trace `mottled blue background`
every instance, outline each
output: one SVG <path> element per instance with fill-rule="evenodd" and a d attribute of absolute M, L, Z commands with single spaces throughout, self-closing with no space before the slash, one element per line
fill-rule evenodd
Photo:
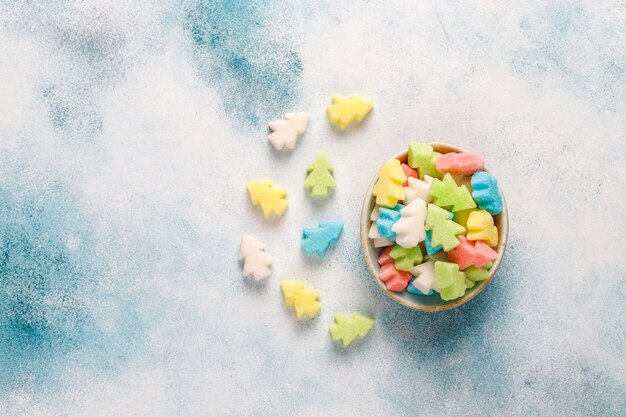
<path fill-rule="evenodd" d="M 626 7 L 620 1 L 360 1 L 196 0 L 111 2 L 66 0 L 56 2 L 0 0 L 0 416 L 497 416 L 626 416 L 626 267 L 623 241 L 626 234 Z M 428 315 L 403 309 L 382 294 L 366 270 L 359 246 L 358 218 L 363 195 L 378 166 L 412 140 L 445 141 L 482 153 L 506 193 L 511 218 L 509 247 L 496 279 L 473 301 L 452 311 Z M 358 93 L 375 101 L 375 110 L 360 126 L 341 133 L 330 128 L 323 112 L 333 93 Z M 268 178 L 289 189 L 290 208 L 283 218 L 267 221 L 249 203 L 243 184 L 251 178 Z M 274 275 L 263 285 L 244 280 L 236 256 L 243 231 L 261 238 L 275 259 Z M 296 322 L 279 295 L 279 279 L 305 279 L 321 291 L 322 311 L 314 321 Z M 267 122 L 289 111 L 311 111 L 310 129 L 294 152 L 278 153 L 267 144 Z M 306 163 L 323 147 L 335 164 L 338 190 L 328 202 L 313 203 L 302 188 Z M 344 220 L 346 227 L 338 246 L 323 260 L 306 258 L 299 247 L 301 229 L 322 220 Z M 331 343 L 326 327 L 336 312 L 368 313 L 378 321 L 368 338 L 344 350 Z"/>

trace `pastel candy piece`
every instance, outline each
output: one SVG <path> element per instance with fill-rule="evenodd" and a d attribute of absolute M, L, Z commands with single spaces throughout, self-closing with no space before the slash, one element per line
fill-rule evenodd
<path fill-rule="evenodd" d="M 425 228 L 432 231 L 430 242 L 431 247 L 435 247 L 441 245 L 445 251 L 449 251 L 459 245 L 460 241 L 456 236 L 464 232 L 465 228 L 451 220 L 451 213 L 433 204 L 429 204 L 427 210 L 426 223 Z"/>
<path fill-rule="evenodd" d="M 497 181 L 492 175 L 484 171 L 480 171 L 472 175 L 471 180 L 473 190 L 472 192 L 472 196 L 477 203 L 479 208 L 483 209 L 494 215 L 500 214 L 503 210 L 503 200 L 498 188 Z"/>
<path fill-rule="evenodd" d="M 423 181 L 419 179 L 411 177 L 407 178 L 407 185 L 403 189 L 405 193 L 404 204 L 407 205 L 416 199 L 420 199 L 428 203 L 432 201 L 432 197 L 429 192 L 430 188 L 433 178 L 429 176 L 425 176 Z"/>
<path fill-rule="evenodd" d="M 432 244 L 432 233 L 429 229 L 426 232 L 426 237 L 424 243 L 427 255 L 431 256 L 442 250 L 443 250 L 443 246 L 439 245 L 433 247 Z"/>
<path fill-rule="evenodd" d="M 393 230 L 393 225 L 399 220 L 401 216 L 400 211 L 404 206 L 397 204 L 393 209 L 389 209 L 384 207 L 380 207 L 379 212 L 379 218 L 377 221 L 377 225 L 378 231 L 381 237 L 394 242 L 396 238 L 396 234 Z"/>
<path fill-rule="evenodd" d="M 427 296 L 433 295 L 434 293 L 434 291 L 432 289 L 426 293 L 423 292 L 417 288 L 413 285 L 413 281 L 411 281 L 407 287 L 407 291 L 410 293 L 418 295 Z"/>
<path fill-rule="evenodd" d="M 337 242 L 343 230 L 343 223 L 341 222 L 325 221 L 327 222 L 320 222 L 318 228 L 307 228 L 303 229 L 303 239 L 301 243 L 302 247 L 307 255 L 311 256 L 314 253 L 321 257 L 324 257 L 330 245 L 336 245 Z"/>
<path fill-rule="evenodd" d="M 436 162 L 436 169 L 442 173 L 449 173 L 455 175 L 470 175 L 478 171 L 482 171 L 484 168 L 484 161 L 482 157 L 476 153 L 468 152 L 457 153 L 453 152 L 449 152 L 440 156 Z"/>
<path fill-rule="evenodd" d="M 337 95 L 334 95 L 332 99 L 333 104 L 327 107 L 327 115 L 330 123 L 337 124 L 343 130 L 349 126 L 353 122 L 363 120 L 372 109 L 374 107 L 372 102 L 361 97 L 353 95 L 348 98 Z"/>
<path fill-rule="evenodd" d="M 400 219 L 392 225 L 392 230 L 396 235 L 395 241 L 399 245 L 405 248 L 413 248 L 426 238 L 425 226 L 426 210 L 427 212 L 426 202 L 420 199 L 416 199 L 400 210 Z"/>
<path fill-rule="evenodd" d="M 343 347 L 347 347 L 357 336 L 362 339 L 367 335 L 375 323 L 373 319 L 362 315 L 358 313 L 354 313 L 350 316 L 339 313 L 334 316 L 334 323 L 330 324 L 329 329 L 330 334 L 333 341 L 342 340 Z"/>
<path fill-rule="evenodd" d="M 396 244 L 392 249 L 389 254 L 395 261 L 395 265 L 396 269 L 404 271 L 409 271 L 416 265 L 420 264 L 423 260 L 423 256 L 420 247 L 416 246 L 412 248 L 405 248 Z"/>
<path fill-rule="evenodd" d="M 311 197 L 318 198 L 324 198 L 328 196 L 329 189 L 333 189 L 337 186 L 332 174 L 334 169 L 328 157 L 324 151 L 319 151 L 308 166 L 307 171 L 308 174 L 305 181 L 305 186 L 309 191 Z"/>
<path fill-rule="evenodd" d="M 402 185 L 406 179 L 406 177 L 400 163 L 397 159 L 391 159 L 384 163 L 378 173 L 378 178 L 373 189 L 373 195 L 376 196 L 376 204 L 382 207 L 391 208 L 397 205 L 398 201 L 404 200 L 405 194 Z"/>
<path fill-rule="evenodd" d="M 465 184 L 459 187 L 450 174 L 445 174 L 443 180 L 433 179 L 430 189 L 430 194 L 433 198 L 433 203 L 441 207 L 450 207 L 450 210 L 454 212 L 473 208 L 477 206 Z"/>
<path fill-rule="evenodd" d="M 470 214 L 467 221 L 467 239 L 473 241 L 484 241 L 488 246 L 495 247 L 498 243 L 498 229 L 494 224 L 494 220 L 491 214 L 485 210 L 477 210 Z"/>
<path fill-rule="evenodd" d="M 482 268 L 478 268 L 472 265 L 463 270 L 466 276 L 466 280 L 471 280 L 472 282 L 476 282 L 484 280 L 489 276 L 489 273 L 487 265 Z"/>
<path fill-rule="evenodd" d="M 268 277 L 271 273 L 272 257 L 264 251 L 265 246 L 262 242 L 250 235 L 244 233 L 241 242 L 239 256 L 239 260 L 244 260 L 243 269 L 243 276 L 254 276 L 255 280 L 259 281 Z"/>
<path fill-rule="evenodd" d="M 474 287 L 475 286 L 475 282 L 470 280 L 466 278 L 465 281 L 465 283 L 466 289 L 470 289 Z"/>
<path fill-rule="evenodd" d="M 370 219 L 372 222 L 368 233 L 368 237 L 374 241 L 374 245 L 376 248 L 394 245 L 394 242 L 388 240 L 381 237 L 378 231 L 377 225 L 377 221 L 379 217 L 379 209 L 380 207 L 376 205 L 371 212 Z"/>
<path fill-rule="evenodd" d="M 246 185 L 251 200 L 253 204 L 261 206 L 265 218 L 269 218 L 272 214 L 282 215 L 288 207 L 288 203 L 286 199 L 287 190 L 283 188 L 273 186 L 271 181 L 248 181 Z"/>
<path fill-rule="evenodd" d="M 467 229 L 467 221 L 469 217 L 472 212 L 478 211 L 477 207 L 471 209 L 461 210 L 454 213 L 454 221 Z"/>
<path fill-rule="evenodd" d="M 446 301 L 458 298 L 465 294 L 466 287 L 465 280 L 466 278 L 464 272 L 459 271 L 459 265 L 454 263 L 437 261 L 434 268 L 435 272 L 435 284 L 439 287 L 441 298 Z"/>
<path fill-rule="evenodd" d="M 412 293 L 411 288 L 418 290 L 424 295 L 432 295 L 433 290 L 438 292 L 439 290 L 435 282 L 435 278 L 434 261 L 428 261 L 415 266 L 410 271 L 412 275 L 416 277 L 409 286 L 408 291 Z"/>
<path fill-rule="evenodd" d="M 295 280 L 283 280 L 280 285 L 286 307 L 293 306 L 297 319 L 299 320 L 305 315 L 311 318 L 315 317 L 321 308 L 321 304 L 318 300 L 319 296 L 319 292 L 318 290 L 306 287 L 304 282 Z"/>
<path fill-rule="evenodd" d="M 269 122 L 269 128 L 273 131 L 268 137 L 268 139 L 275 148 L 279 150 L 285 147 L 289 149 L 294 149 L 299 137 L 304 134 L 308 126 L 310 114 L 306 112 L 298 112 L 294 113 L 288 113 L 284 115 L 284 120 L 278 120 Z"/>
<path fill-rule="evenodd" d="M 386 288 L 390 291 L 396 292 L 400 292 L 404 290 L 407 286 L 412 276 L 409 271 L 401 271 L 396 269 L 393 262 L 389 263 L 386 263 L 381 266 L 378 276 L 381 281 L 385 282 Z"/>
<path fill-rule="evenodd" d="M 377 260 L 380 266 L 390 263 L 394 263 L 394 259 L 391 257 L 390 253 L 393 248 L 389 247 L 382 251 Z"/>
<path fill-rule="evenodd" d="M 475 266 L 479 268 L 483 267 L 490 262 L 497 258 L 497 253 L 485 243 L 481 241 L 468 241 L 465 236 L 460 236 L 459 238 L 461 242 L 457 247 L 448 252 L 448 256 L 449 260 L 456 263 L 463 270 L 467 268 L 471 265 Z"/>
<path fill-rule="evenodd" d="M 408 179 L 411 178 L 417 178 L 417 171 L 412 168 L 408 165 L 402 162 L 401 166 L 407 179 L 402 185 L 405 187 L 408 185 Z"/>
<path fill-rule="evenodd" d="M 436 170 L 436 161 L 440 155 L 440 154 L 434 151 L 432 146 L 424 143 L 410 142 L 408 146 L 408 162 L 409 166 L 418 170 L 419 178 L 423 180 L 426 174 L 427 175 L 434 178 L 440 177 L 440 173 Z"/>

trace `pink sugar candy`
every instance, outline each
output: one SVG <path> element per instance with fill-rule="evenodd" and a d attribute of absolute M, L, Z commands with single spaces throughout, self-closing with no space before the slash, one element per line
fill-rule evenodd
<path fill-rule="evenodd" d="M 403 188 L 404 187 L 408 186 L 408 179 L 409 177 L 418 178 L 417 171 L 408 165 L 404 163 L 401 164 L 401 165 L 405 175 L 407 179 L 403 184 Z"/>
<path fill-rule="evenodd" d="M 392 245 L 383 251 L 377 260 L 381 266 L 378 276 L 381 281 L 385 282 L 387 290 L 398 292 L 403 291 L 408 285 L 408 283 L 412 277 L 411 273 L 407 271 L 400 271 L 395 268 L 395 260 L 391 257 L 390 253 L 393 247 Z"/>
<path fill-rule="evenodd" d="M 452 175 L 470 175 L 476 172 L 484 170 L 484 160 L 480 155 L 470 152 L 465 152 L 459 153 L 451 152 L 441 155 L 436 161 L 436 167 L 439 172 L 444 173 L 449 173 Z"/>
<path fill-rule="evenodd" d="M 468 241 L 465 236 L 457 236 L 461 242 L 457 247 L 448 252 L 448 256 L 449 260 L 458 264 L 461 270 L 465 269 L 472 265 L 478 268 L 480 268 L 492 261 L 497 257 L 497 252 L 495 251 L 482 241 Z"/>

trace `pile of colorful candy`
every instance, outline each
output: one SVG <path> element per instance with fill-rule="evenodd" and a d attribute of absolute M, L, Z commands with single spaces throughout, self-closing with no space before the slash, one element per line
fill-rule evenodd
<path fill-rule="evenodd" d="M 305 282 L 297 280 L 282 280 L 280 286 L 285 305 L 293 309 L 298 320 L 306 316 L 312 319 L 316 317 L 321 308 L 319 299 L 320 293 L 317 289 L 307 286 Z M 246 185 L 252 204 L 260 206 L 265 218 L 275 215 L 282 216 L 288 208 L 287 189 L 273 185 L 272 180 L 249 180 Z M 284 119 L 270 122 L 269 126 L 272 131 L 267 140 L 278 150 L 293 150 L 296 146 L 299 138 L 306 132 L 310 119 L 310 114 L 305 112 L 286 113 Z M 273 259 L 265 250 L 265 244 L 248 234 L 244 234 L 241 241 L 239 258 L 243 263 L 243 276 L 253 276 L 257 282 L 270 277 Z M 343 221 L 320 221 L 317 227 L 303 228 L 301 247 L 307 255 L 325 257 L 329 248 L 337 244 L 343 231 Z M 306 176 L 304 185 L 313 199 L 325 199 L 336 186 L 333 165 L 324 151 L 319 151 L 306 168 Z M 374 107 L 370 101 L 357 96 L 344 97 L 334 96 L 332 105 L 327 107 L 328 120 L 343 130 L 353 123 L 361 121 Z M 333 341 L 341 340 L 344 347 L 348 346 L 357 336 L 362 339 L 366 336 L 374 324 L 374 320 L 355 312 L 350 316 L 339 313 L 334 316 L 334 322 L 329 325 L 329 333 Z"/>
<path fill-rule="evenodd" d="M 497 246 L 499 234 L 495 221 L 503 209 L 503 201 L 495 178 L 484 170 L 484 162 L 481 156 L 471 152 L 439 154 L 430 144 L 411 142 L 408 148 L 408 157 L 405 164 L 395 158 L 384 162 L 372 191 L 377 200 L 370 217 L 372 221 L 368 236 L 377 248 L 385 248 L 377 260 L 380 266 L 379 277 L 389 291 L 399 292 L 405 291 L 422 296 L 430 296 L 437 292 L 443 300 L 453 300 L 463 296 L 467 290 L 488 277 L 492 262 L 499 256 L 493 248 Z"/>

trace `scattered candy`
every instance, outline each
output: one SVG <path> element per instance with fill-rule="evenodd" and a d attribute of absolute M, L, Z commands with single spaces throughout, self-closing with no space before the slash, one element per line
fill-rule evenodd
<path fill-rule="evenodd" d="M 378 231 L 377 222 L 379 218 L 379 210 L 380 206 L 376 205 L 373 209 L 370 216 L 370 220 L 372 221 L 368 234 L 369 238 L 373 239 L 375 248 L 394 245 L 394 242 L 393 242 L 381 237 Z"/>
<path fill-rule="evenodd" d="M 407 187 L 409 178 L 418 178 L 417 171 L 412 168 L 406 164 L 402 162 L 401 166 L 407 179 L 402 185 L 404 186 L 402 187 Z"/>
<path fill-rule="evenodd" d="M 308 175 L 305 181 L 305 186 L 309 191 L 311 197 L 318 198 L 324 198 L 328 196 L 328 190 L 336 188 L 336 183 L 332 175 L 334 169 L 332 164 L 324 151 L 319 151 L 309 165 L 308 164 L 307 171 Z"/>
<path fill-rule="evenodd" d="M 268 137 L 268 139 L 275 148 L 279 150 L 286 146 L 289 149 L 294 149 L 299 137 L 304 134 L 308 126 L 310 114 L 306 112 L 299 112 L 295 113 L 288 113 L 284 115 L 284 120 L 278 120 L 269 122 L 269 127 L 273 131 Z"/>
<path fill-rule="evenodd" d="M 464 235 L 459 237 L 461 243 L 456 247 L 448 252 L 448 256 L 449 260 L 458 264 L 459 268 L 463 270 L 472 265 L 480 268 L 497 258 L 497 253 L 485 243 L 481 241 L 469 241 Z"/>
<path fill-rule="evenodd" d="M 468 152 L 457 153 L 453 152 L 449 152 L 440 156 L 436 162 L 436 169 L 442 173 L 447 173 L 455 175 L 470 175 L 478 171 L 482 171 L 484 168 L 484 161 L 482 157 L 476 153 Z"/>
<path fill-rule="evenodd" d="M 327 112 L 328 118 L 331 123 L 336 124 L 343 130 L 355 121 L 360 121 L 373 109 L 373 103 L 361 97 L 353 95 L 348 98 L 337 95 L 332 97 L 333 104 L 327 107 Z"/>
<path fill-rule="evenodd" d="M 265 245 L 255 238 L 248 234 L 243 233 L 241 242 L 239 256 L 239 260 L 244 260 L 243 269 L 243 276 L 247 276 L 254 275 L 255 280 L 259 281 L 268 277 L 271 273 L 272 257 L 264 251 Z"/>
<path fill-rule="evenodd" d="M 476 205 L 469 191 L 465 185 L 458 186 L 450 174 L 445 174 L 443 181 L 436 179 L 433 180 L 430 188 L 430 194 L 433 198 L 433 203 L 441 207 L 451 207 L 450 210 L 454 212 L 474 208 Z"/>
<path fill-rule="evenodd" d="M 382 281 L 386 283 L 386 288 L 390 291 L 399 292 L 404 290 L 407 286 L 412 276 L 410 272 L 397 270 L 394 264 L 394 260 L 390 254 L 392 248 L 388 246 L 379 258 L 378 261 L 381 266 L 378 277 Z"/>
<path fill-rule="evenodd" d="M 498 189 L 497 180 L 489 173 L 482 171 L 472 175 L 471 180 L 472 188 L 473 186 L 472 196 L 478 204 L 478 207 L 487 211 L 492 215 L 496 215 L 501 213 L 503 209 L 503 199 Z"/>
<path fill-rule="evenodd" d="M 468 240 L 477 241 L 484 241 L 488 246 L 495 247 L 498 243 L 498 229 L 494 224 L 494 220 L 491 214 L 485 210 L 477 210 L 469 214 L 467 222 L 467 234 L 466 236 Z"/>
<path fill-rule="evenodd" d="M 333 341 L 342 340 L 343 347 L 347 347 L 355 338 L 357 335 L 361 340 L 367 335 L 375 323 L 375 321 L 358 313 L 354 313 L 350 316 L 339 313 L 334 315 L 334 323 L 330 324 L 329 327 L 330 334 Z"/>
<path fill-rule="evenodd" d="M 403 200 L 405 195 L 402 184 L 406 179 L 406 177 L 400 163 L 397 159 L 392 159 L 384 163 L 378 174 L 378 178 L 373 189 L 373 195 L 376 196 L 376 203 L 382 207 L 392 208 L 396 206 L 399 200 Z"/>
<path fill-rule="evenodd" d="M 396 243 L 405 248 L 411 248 L 417 245 L 426 238 L 425 221 L 427 208 L 425 200 L 416 199 L 400 210 L 400 219 L 392 225 L 392 230 L 396 235 Z"/>
<path fill-rule="evenodd" d="M 432 295 L 434 291 L 439 291 L 439 290 L 435 283 L 435 278 L 434 261 L 427 261 L 412 268 L 410 272 L 416 277 L 411 283 L 407 289 L 407 291 L 420 295 Z"/>
<path fill-rule="evenodd" d="M 379 207 L 379 217 L 377 221 L 377 226 L 379 234 L 381 237 L 391 241 L 396 241 L 396 232 L 393 231 L 393 225 L 400 219 L 401 215 L 400 211 L 404 206 L 397 204 L 393 209 L 389 209 L 384 207 Z"/>
<path fill-rule="evenodd" d="M 456 236 L 466 231 L 465 228 L 451 220 L 451 213 L 440 207 L 433 204 L 428 204 L 426 222 L 425 228 L 432 231 L 432 238 L 430 243 L 432 247 L 435 247 L 441 245 L 444 251 L 449 251 L 459 245 L 460 241 Z"/>
<path fill-rule="evenodd" d="M 439 287 L 441 298 L 446 301 L 458 298 L 465 294 L 466 287 L 465 282 L 465 272 L 459 271 L 459 267 L 456 263 L 436 261 L 434 269 L 435 271 L 435 284 Z"/>
<path fill-rule="evenodd" d="M 409 177 L 407 180 L 407 185 L 403 188 L 405 195 L 404 203 L 408 205 L 410 203 L 415 199 L 419 199 L 423 200 L 427 203 L 432 202 L 432 197 L 430 194 L 430 189 L 433 178 L 427 175 L 426 175 L 423 181 L 416 178 Z"/>
<path fill-rule="evenodd" d="M 286 211 L 288 204 L 286 197 L 287 190 L 279 187 L 273 187 L 271 181 L 247 181 L 247 188 L 250 197 L 253 204 L 261 206 L 264 215 L 267 219 L 271 214 L 281 215 Z"/>
<path fill-rule="evenodd" d="M 410 142 L 408 148 L 408 163 L 410 167 L 418 169 L 419 177 L 423 181 L 426 175 L 435 178 L 439 178 L 440 174 L 436 168 L 436 161 L 440 154 L 434 151 L 432 146 L 424 143 Z"/>
<path fill-rule="evenodd" d="M 319 296 L 319 291 L 315 289 L 305 287 L 304 282 L 295 280 L 283 280 L 280 285 L 286 306 L 293 306 L 296 316 L 298 320 L 306 314 L 309 318 L 314 318 L 321 308 L 321 304 L 318 300 Z"/>
<path fill-rule="evenodd" d="M 395 245 L 389 254 L 395 261 L 395 265 L 396 269 L 404 271 L 408 271 L 423 261 L 423 256 L 420 247 L 416 246 L 411 248 L 406 248 L 399 245 Z"/>
<path fill-rule="evenodd" d="M 303 239 L 301 243 L 302 247 L 307 255 L 311 256 L 314 253 L 321 257 L 324 257 L 330 245 L 336 245 L 343 229 L 343 223 L 339 222 L 327 221 L 319 223 L 319 228 L 307 228 L 303 229 Z"/>

